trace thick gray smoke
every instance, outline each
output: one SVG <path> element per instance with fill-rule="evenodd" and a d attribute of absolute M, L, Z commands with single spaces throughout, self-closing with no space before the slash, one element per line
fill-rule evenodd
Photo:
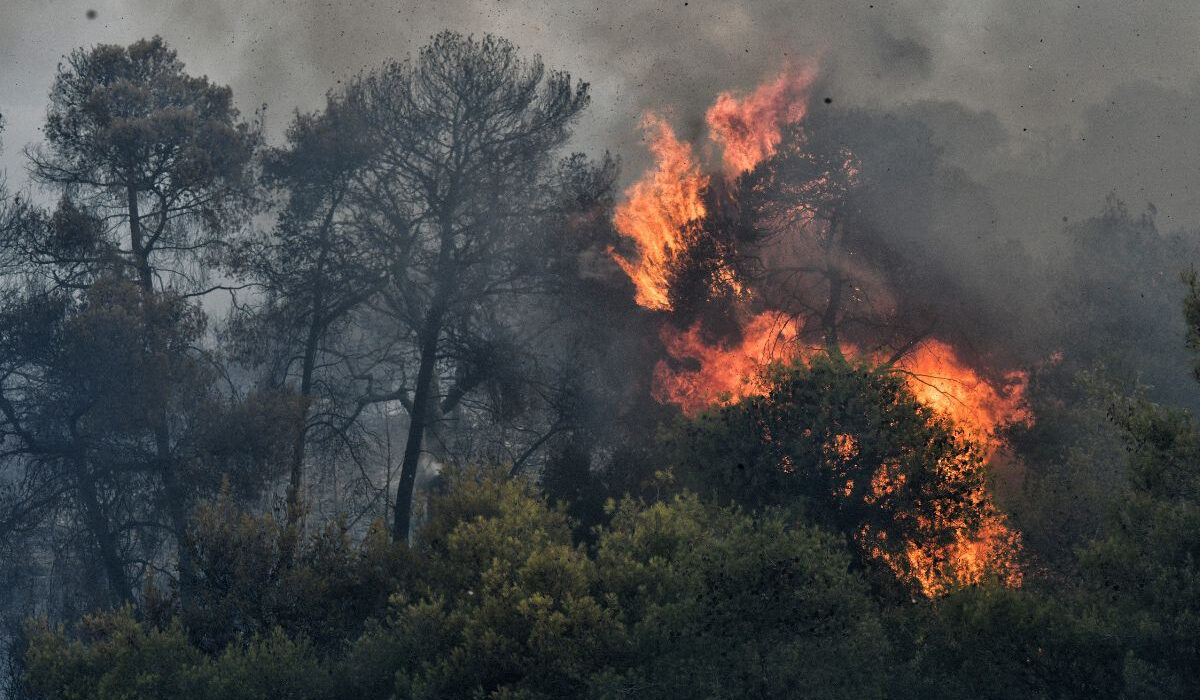
<path fill-rule="evenodd" d="M 1138 206 L 1152 200 L 1166 229 L 1200 222 L 1200 194 L 1192 184 L 1197 174 L 1197 126 L 1200 4 L 1000 0 L 966 3 L 925 0 L 811 0 L 677 1 L 669 2 L 553 0 L 209 0 L 202 2 L 147 0 L 6 0 L 0 8 L 0 111 L 9 117 L 4 164 L 13 183 L 23 181 L 20 146 L 35 139 L 56 62 L 73 47 L 100 42 L 125 42 L 158 33 L 179 49 L 191 69 L 232 85 L 246 113 L 268 103 L 268 125 L 278 134 L 294 108 L 315 108 L 325 91 L 361 69 L 407 53 L 439 29 L 500 33 L 593 84 L 595 99 L 579 145 L 588 149 L 612 148 L 625 158 L 628 179 L 644 164 L 635 118 L 643 108 L 672 109 L 681 131 L 699 130 L 702 109 L 719 90 L 746 89 L 790 60 L 820 60 L 827 89 L 837 105 L 894 108 L 920 99 L 949 102 L 945 109 L 928 111 L 936 142 L 994 191 L 1001 225 L 1023 240 L 1037 240 L 1058 221 L 1090 215 L 1109 191 Z"/>
<path fill-rule="evenodd" d="M 860 139 L 912 138 L 890 150 L 877 143 L 878 159 L 938 156 L 939 166 L 915 201 L 895 206 L 896 235 L 923 240 L 970 283 L 963 286 L 1008 309 L 1011 320 L 1026 317 L 1053 300 L 1055 280 L 1080 257 L 1063 228 L 1099 214 L 1109 192 L 1127 202 L 1134 218 L 1152 201 L 1159 231 L 1200 230 L 1200 15 L 1200 4 L 1024 0 L 854 0 L 675 0 L 671 2 L 552 0 L 170 0 L 4 0 L 0 13 L 0 110 L 8 122 L 3 160 L 11 186 L 25 181 L 20 147 L 35 140 L 56 62 L 74 47 L 162 34 L 194 71 L 231 85 L 245 114 L 267 103 L 268 136 L 278 138 L 294 109 L 316 109 L 325 91 L 359 71 L 411 52 L 436 31 L 495 32 L 592 84 L 594 100 L 576 146 L 593 154 L 609 148 L 623 159 L 626 183 L 648 165 L 637 124 L 643 109 L 664 110 L 684 137 L 701 136 L 703 110 L 721 90 L 748 90 L 789 62 L 812 62 L 822 67 L 815 107 L 872 115 L 855 123 L 878 132 Z M 1171 305 L 1135 312 L 1159 314 L 1167 343 L 1177 330 L 1178 308 Z M 1157 269 L 1159 281 L 1175 273 Z"/>

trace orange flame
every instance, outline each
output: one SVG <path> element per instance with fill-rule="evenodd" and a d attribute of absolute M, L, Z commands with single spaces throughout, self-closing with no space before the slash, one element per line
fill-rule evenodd
<path fill-rule="evenodd" d="M 741 341 L 732 347 L 721 344 L 709 344 L 703 339 L 700 323 L 694 324 L 688 331 L 680 332 L 669 326 L 663 328 L 661 336 L 668 353 L 677 360 L 698 365 L 698 369 L 677 371 L 664 361 L 659 361 L 655 366 L 653 396 L 659 402 L 679 405 L 687 415 L 692 415 L 715 403 L 732 400 L 761 392 L 758 368 L 775 356 L 778 347 L 789 344 L 796 336 L 797 330 L 794 325 L 771 313 L 760 313 L 743 324 Z"/>
<path fill-rule="evenodd" d="M 956 529 L 952 544 L 941 546 L 911 541 L 905 542 L 903 555 L 891 554 L 878 545 L 871 547 L 870 552 L 873 557 L 881 561 L 898 576 L 910 575 L 922 594 L 931 598 L 942 596 L 959 587 L 977 584 L 990 577 L 995 577 L 1009 587 L 1017 588 L 1023 584 L 1023 574 L 1018 560 L 1021 549 L 1021 535 L 1008 526 L 1003 516 L 987 503 L 979 505 L 986 513 L 981 524 L 972 534 L 963 528 Z M 872 533 L 868 528 L 859 534 L 860 541 L 868 541 L 872 536 L 882 538 L 884 533 Z"/>
<path fill-rule="evenodd" d="M 897 364 L 908 373 L 907 382 L 909 389 L 923 403 L 947 417 L 971 439 L 983 448 L 985 460 L 990 459 L 1000 445 L 996 431 L 1009 423 L 1028 423 L 1031 417 L 1024 400 L 1028 377 L 1028 373 L 1017 371 L 1006 374 L 1002 385 L 983 380 L 975 371 L 960 360 L 952 347 L 937 339 L 927 339 L 918 345 Z"/>
<path fill-rule="evenodd" d="M 660 402 L 677 405 L 689 416 L 714 404 L 756 393 L 762 388 L 755 378 L 763 365 L 778 356 L 778 347 L 790 346 L 799 331 L 794 322 L 780 319 L 778 314 L 764 312 L 753 317 L 743 325 L 741 342 L 735 347 L 705 343 L 699 323 L 685 332 L 664 328 L 662 336 L 668 354 L 681 364 L 693 367 L 676 370 L 661 360 L 655 369 L 654 397 Z M 937 339 L 927 339 L 898 361 L 897 367 L 905 372 L 908 389 L 923 403 L 949 419 L 971 440 L 982 448 L 985 461 L 1001 446 L 996 431 L 1011 423 L 1027 423 L 1032 419 L 1024 399 L 1029 374 L 1017 371 L 1006 374 L 1002 385 L 986 380 L 960 359 L 951 346 Z M 861 352 L 848 344 L 842 344 L 842 352 L 848 356 L 862 356 Z M 811 355 L 811 351 L 792 346 L 787 352 L 803 358 Z M 884 361 L 884 356 L 873 356 L 874 361 Z"/>
<path fill-rule="evenodd" d="M 614 222 L 618 232 L 633 241 L 639 253 L 638 260 L 630 260 L 610 250 L 610 254 L 636 285 L 636 303 L 650 309 L 669 309 L 670 304 L 668 293 L 673 263 L 677 256 L 689 246 L 689 227 L 706 215 L 701 195 L 708 182 L 708 177 L 701 174 L 693 158 L 691 146 L 677 139 L 669 124 L 656 115 L 648 114 L 643 117 L 643 125 L 657 166 L 626 191 L 626 201 L 616 208 Z"/>
<path fill-rule="evenodd" d="M 721 93 L 705 115 L 712 138 L 723 145 L 723 158 L 727 175 L 732 177 L 749 170 L 773 154 L 781 139 L 781 124 L 803 121 L 806 113 L 806 99 L 808 90 L 815 78 L 815 71 L 807 68 L 786 71 L 774 80 L 760 86 L 748 96 L 740 97 L 728 92 Z"/>
<path fill-rule="evenodd" d="M 656 166 L 626 191 L 626 200 L 615 209 L 614 222 L 619 234 L 632 241 L 638 253 L 636 261 L 609 250 L 610 254 L 635 284 L 637 304 L 651 309 L 665 310 L 670 308 L 669 292 L 671 273 L 678 255 L 687 249 L 695 226 L 706 214 L 702 194 L 710 179 L 702 174 L 694 158 L 691 145 L 678 139 L 670 125 L 659 115 L 648 113 L 643 116 L 642 125 Z M 705 115 L 712 139 L 722 145 L 727 174 L 733 176 L 750 169 L 773 154 L 782 137 L 781 124 L 803 120 L 805 113 L 804 97 L 815 76 L 815 70 L 787 71 L 743 98 L 727 92 L 720 94 Z M 731 272 L 719 272 L 717 277 L 736 284 Z"/>

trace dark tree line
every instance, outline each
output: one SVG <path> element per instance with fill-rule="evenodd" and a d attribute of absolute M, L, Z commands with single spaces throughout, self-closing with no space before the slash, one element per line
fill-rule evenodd
<path fill-rule="evenodd" d="M 33 181 L 58 200 L 50 209 L 18 196 L 7 201 L 4 222 L 3 368 L 0 395 L 6 480 L 5 535 L 58 527 L 103 573 L 104 584 L 87 592 L 111 604 L 134 599 L 151 578 L 165 577 L 186 602 L 194 580 L 189 514 L 228 480 L 243 500 L 262 498 L 283 478 L 289 523 L 302 522 L 311 498 L 306 463 L 349 458 L 378 483 L 380 472 L 363 454 L 379 448 L 380 416 L 404 430 L 397 477 L 384 473 L 374 503 L 389 508 L 393 536 L 404 541 L 410 532 L 416 480 L 425 455 L 451 461 L 460 426 L 519 424 L 522 432 L 502 439 L 518 456 L 514 468 L 581 424 L 582 407 L 558 371 L 580 324 L 559 311 L 553 298 L 582 274 L 578 256 L 597 243 L 595 222 L 611 199 L 614 165 L 562 153 L 571 124 L 587 102 L 587 86 L 526 58 L 505 40 L 442 34 L 414 58 L 364 74 L 330 97 L 324 111 L 296 115 L 281 147 L 265 147 L 260 126 L 237 113 L 229 89 L 191 75 L 161 39 L 78 50 L 62 65 L 51 89 L 44 144 L 28 152 Z"/>
<path fill-rule="evenodd" d="M 236 406 L 234 397 L 220 395 L 203 350 L 195 349 L 207 321 L 194 300 L 208 291 L 206 259 L 215 254 L 252 196 L 250 164 L 260 137 L 239 119 L 229 90 L 186 75 L 175 55 L 158 39 L 123 48 L 107 46 L 74 52 L 60 69 L 50 94 L 45 146 L 30 152 L 31 176 L 61 197 L 53 212 L 16 202 L 6 228 L 5 350 L 0 402 L 10 467 L 24 471 L 16 481 L 34 497 L 27 515 L 77 517 L 99 556 L 113 601 L 133 595 L 131 568 L 146 570 L 163 564 L 160 545 L 172 546 L 182 589 L 192 575 L 185 540 L 190 507 L 199 493 L 186 482 L 203 482 L 198 463 L 209 458 L 212 422 Z"/>

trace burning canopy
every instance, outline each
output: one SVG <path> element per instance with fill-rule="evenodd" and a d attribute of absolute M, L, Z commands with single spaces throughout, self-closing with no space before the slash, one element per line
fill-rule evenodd
<path fill-rule="evenodd" d="M 774 360 L 806 360 L 819 353 L 869 360 L 903 374 L 908 389 L 921 402 L 954 423 L 963 437 L 978 446 L 981 466 L 1000 448 L 999 427 L 1030 420 L 1023 398 L 1027 374 L 987 367 L 976 353 L 961 353 L 953 333 L 942 333 L 936 320 L 913 313 L 902 282 L 890 270 L 889 250 L 874 243 L 870 223 L 859 213 L 855 198 L 864 184 L 859 160 L 844 144 L 813 144 L 805 127 L 814 69 L 791 68 L 747 94 L 721 93 L 706 113 L 709 140 L 720 150 L 720 168 L 705 170 L 692 143 L 680 139 L 661 115 L 647 113 L 642 122 L 656 164 L 628 189 L 613 221 L 625 244 L 609 253 L 634 284 L 637 304 L 665 314 L 660 333 L 668 357 L 655 366 L 653 396 L 661 403 L 678 405 L 686 415 L 763 392 L 762 367 Z M 924 593 L 934 595 L 947 589 L 936 562 L 950 559 L 958 583 L 977 580 L 1002 559 L 1010 584 L 1021 580 L 1012 557 L 1019 543 L 983 491 L 971 497 L 981 517 L 973 527 L 961 526 L 956 543 L 936 546 L 910 541 L 906 565 Z M 852 458 L 854 435 L 832 436 L 831 451 Z M 888 465 L 879 465 L 874 479 L 886 491 Z"/>

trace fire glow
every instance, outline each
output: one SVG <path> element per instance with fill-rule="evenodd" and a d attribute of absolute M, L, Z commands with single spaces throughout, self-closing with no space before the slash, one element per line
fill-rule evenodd
<path fill-rule="evenodd" d="M 722 145 L 723 157 L 726 173 L 732 176 L 751 169 L 774 153 L 782 137 L 780 125 L 802 121 L 806 113 L 807 92 L 815 77 L 815 71 L 805 68 L 784 71 L 779 77 L 758 87 L 754 92 L 743 98 L 727 92 L 719 95 L 706 114 L 706 121 L 714 141 Z"/>
<path fill-rule="evenodd" d="M 636 284 L 636 303 L 651 309 L 669 309 L 670 303 L 668 295 L 670 276 L 674 260 L 688 245 L 689 227 L 707 214 L 700 194 L 709 182 L 695 163 L 690 145 L 677 139 L 669 124 L 658 116 L 646 115 L 642 125 L 657 165 L 656 169 L 626 191 L 626 201 L 617 208 L 614 221 L 618 232 L 635 243 L 640 257 L 632 261 L 613 252 L 614 259 Z"/>
<path fill-rule="evenodd" d="M 707 213 L 704 194 L 712 181 L 696 161 L 694 145 L 679 139 L 664 118 L 648 114 L 643 124 L 656 165 L 631 187 L 615 215 L 615 227 L 637 252 L 629 256 L 609 252 L 635 285 L 637 303 L 649 309 L 669 311 L 671 282 L 680 255 L 688 250 Z M 754 292 L 739 289 L 739 303 L 733 315 L 740 331 L 732 342 L 706 338 L 699 320 L 685 331 L 665 322 L 660 335 L 672 362 L 662 361 L 655 367 L 653 397 L 661 403 L 677 404 L 687 416 L 711 406 L 761 392 L 760 369 L 769 361 L 791 358 L 805 359 L 829 347 L 805 347 L 799 340 L 804 320 L 780 311 L 749 311 Z M 888 364 L 904 375 L 908 388 L 923 403 L 951 421 L 964 437 L 976 445 L 984 463 L 1002 446 L 997 430 L 1008 424 L 1031 420 L 1023 401 L 1027 377 L 1023 372 L 989 373 L 987 379 L 961 358 L 953 346 L 934 337 L 925 337 L 898 358 L 837 339 L 832 346 L 845 355 Z M 783 127 L 803 122 L 814 70 L 789 70 L 744 96 L 722 92 L 705 115 L 711 140 L 721 147 L 723 173 L 729 181 L 769 160 L 781 144 Z M 952 544 L 934 547 L 920 542 L 905 542 L 907 562 L 892 561 L 870 542 L 871 533 L 859 533 L 865 547 L 895 571 L 911 571 L 921 592 L 930 596 L 942 594 L 954 585 L 974 583 L 999 570 L 1008 585 L 1020 585 L 1021 575 L 1016 560 L 1020 535 L 1009 528 L 985 491 L 974 496 L 970 505 L 983 525 L 971 528 L 939 523 L 960 534 Z M 899 486 L 890 480 L 887 464 L 878 466 L 871 493 L 884 493 Z M 830 452 L 835 459 L 853 452 L 853 436 L 831 443 Z M 734 280 L 733 272 L 721 271 L 721 276 Z"/>

